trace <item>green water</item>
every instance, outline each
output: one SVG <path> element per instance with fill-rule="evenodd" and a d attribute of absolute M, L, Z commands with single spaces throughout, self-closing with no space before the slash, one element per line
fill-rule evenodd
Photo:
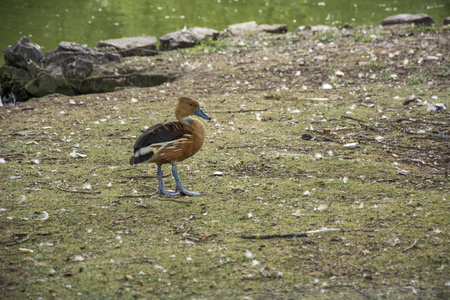
<path fill-rule="evenodd" d="M 444 17 L 450 15 L 450 0 L 398 0 L 394 1 L 382 0 L 217 0 L 139 0 L 135 1 L 125 0 L 73 0 L 69 1 L 53 0 L 0 0 L 0 48 L 3 49 L 19 40 L 23 36 L 29 37 L 43 48 L 44 52 L 55 49 L 60 41 L 69 41 L 94 47 L 99 41 L 112 38 L 148 35 L 159 37 L 167 33 L 195 26 L 208 27 L 221 31 L 231 24 L 254 20 L 259 24 L 269 24 L 282 23 L 287 24 L 290 31 L 294 31 L 300 25 L 313 25 L 322 24 L 338 26 L 345 23 L 353 25 L 378 25 L 383 18 L 400 13 L 427 13 L 441 26 Z"/>

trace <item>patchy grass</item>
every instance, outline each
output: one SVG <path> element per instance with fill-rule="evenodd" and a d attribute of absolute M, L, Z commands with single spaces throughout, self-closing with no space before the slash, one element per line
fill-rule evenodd
<path fill-rule="evenodd" d="M 333 42 L 337 40 L 337 37 L 333 32 L 329 31 L 325 31 L 324 33 L 320 32 L 317 34 L 316 39 L 317 40 L 321 42 L 325 42 L 328 43 Z"/>
<path fill-rule="evenodd" d="M 412 74 L 414 75 L 411 75 L 407 84 L 410 85 L 422 84 L 428 80 L 429 80 L 428 76 L 424 76 L 418 75 Z"/>
<path fill-rule="evenodd" d="M 362 32 L 357 32 L 359 33 L 355 33 L 354 38 L 354 42 L 356 43 L 360 42 L 361 43 L 369 43 L 373 41 L 374 39 L 373 37 Z"/>
<path fill-rule="evenodd" d="M 370 49 L 383 63 L 374 68 L 378 74 L 399 74 L 383 84 L 371 77 L 370 57 L 362 57 L 351 38 L 340 37 L 337 45 L 315 46 L 317 42 L 292 35 L 270 42 L 272 36 L 262 35 L 244 41 L 227 39 L 227 53 L 214 52 L 190 57 L 185 77 L 161 87 L 125 89 L 114 93 L 71 97 L 55 95 L 0 109 L 0 155 L 5 161 L 0 167 L 3 180 L 0 184 L 0 226 L 1 260 L 0 287 L 3 299 L 32 298 L 174 298 L 178 299 L 243 298 L 363 299 L 367 298 L 408 299 L 449 298 L 448 281 L 449 118 L 448 111 L 429 113 L 424 105 L 402 103 L 413 94 L 429 103 L 440 102 L 449 107 L 449 88 L 440 76 L 411 86 L 399 66 L 404 59 L 401 54 L 388 58 L 385 45 Z M 156 166 L 150 165 L 128 166 L 132 145 L 143 126 L 173 118 L 173 104 L 179 95 L 195 96 L 214 121 L 206 122 L 207 136 L 202 150 L 194 157 L 179 164 L 180 176 L 188 189 L 204 191 L 204 196 L 167 198 L 156 195 Z M 185 63 L 185 58 L 176 50 L 154 58 L 167 63 Z M 333 70 L 342 70 L 344 77 L 336 79 L 337 89 L 321 90 L 322 83 L 330 79 Z M 405 36 L 391 47 L 422 47 L 418 38 Z M 442 70 L 441 64 L 423 64 L 419 74 L 433 74 Z M 280 238 L 275 235 L 308 233 L 308 237 Z M 167 188 L 175 185 L 170 175 L 164 178 Z M 268 239 L 245 239 L 241 236 L 272 236 Z M 316 67 L 324 55 L 329 63 Z M 439 50 L 446 45 L 428 42 Z M 434 34 L 423 38 L 440 38 Z"/>
<path fill-rule="evenodd" d="M 205 42 L 194 47 L 191 51 L 194 54 L 207 54 L 226 51 L 227 45 L 225 41 L 221 40 L 217 40 L 207 39 Z"/>

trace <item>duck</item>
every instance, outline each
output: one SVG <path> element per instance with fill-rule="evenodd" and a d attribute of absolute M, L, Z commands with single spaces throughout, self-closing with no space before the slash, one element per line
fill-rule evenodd
<path fill-rule="evenodd" d="M 205 137 L 205 127 L 202 121 L 191 116 L 195 115 L 207 120 L 212 120 L 202 109 L 198 101 L 190 97 L 179 97 L 175 109 L 175 116 L 178 121 L 173 121 L 158 123 L 145 130 L 145 132 L 136 139 L 133 149 L 133 153 L 130 159 L 130 165 L 133 165 L 145 162 L 154 163 L 157 165 L 158 193 L 162 195 L 171 196 L 181 195 L 194 196 L 199 196 L 203 193 L 186 190 L 178 176 L 177 167 L 178 163 L 196 154 L 202 147 Z M 165 190 L 163 183 L 163 176 L 162 165 L 171 163 L 172 167 L 172 174 L 176 182 L 176 186 L 175 190 Z"/>

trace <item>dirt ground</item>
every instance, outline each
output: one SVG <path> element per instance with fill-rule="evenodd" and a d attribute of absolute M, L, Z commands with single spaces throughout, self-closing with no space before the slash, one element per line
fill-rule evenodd
<path fill-rule="evenodd" d="M 174 64 L 183 68 L 184 76 L 170 83 L 155 87 L 122 89 L 112 93 L 75 96 L 52 95 L 12 106 L 0 107 L 0 209 L 0 294 L 2 299 L 167 299 L 380 299 L 446 299 L 450 298 L 449 241 L 450 89 L 450 34 L 447 28 L 407 27 L 339 29 L 324 33 L 307 31 L 279 35 L 261 34 L 226 38 L 179 51 L 168 52 L 155 57 L 134 57 L 127 60 L 129 64 L 161 63 Z M 179 95 L 197 98 L 213 120 L 205 123 L 207 133 L 203 148 L 194 157 L 179 164 L 180 177 L 187 188 L 204 192 L 200 197 L 162 197 L 157 194 L 156 166 L 147 164 L 132 166 L 128 164 L 134 141 L 144 127 L 173 118 L 174 103 Z M 171 176 L 165 176 L 165 186 L 171 189 L 175 184 Z"/>

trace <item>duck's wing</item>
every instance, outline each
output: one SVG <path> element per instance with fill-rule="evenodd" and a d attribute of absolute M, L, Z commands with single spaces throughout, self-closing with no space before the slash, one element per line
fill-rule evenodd
<path fill-rule="evenodd" d="M 139 163 L 147 160 L 151 158 L 158 149 L 165 149 L 178 146 L 185 139 L 185 135 L 189 135 L 193 132 L 191 128 L 180 122 L 167 122 L 165 123 L 158 123 L 148 128 L 135 142 L 133 155 L 130 160 L 130 164 Z"/>

